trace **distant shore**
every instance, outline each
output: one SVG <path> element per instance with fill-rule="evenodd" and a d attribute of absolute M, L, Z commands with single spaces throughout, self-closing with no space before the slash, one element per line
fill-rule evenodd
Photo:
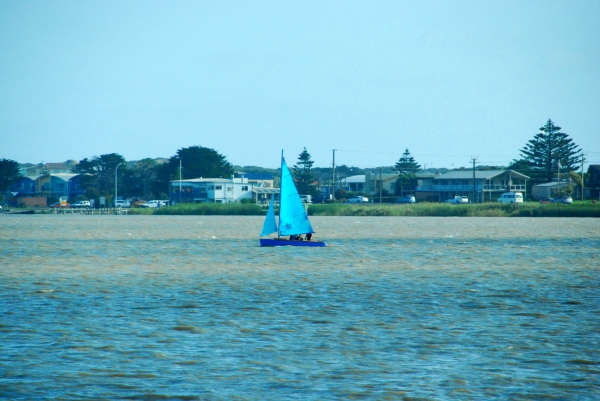
<path fill-rule="evenodd" d="M 455 205 L 432 203 L 400 204 L 356 204 L 340 203 L 318 204 L 308 205 L 308 216 L 376 216 L 383 217 L 387 216 L 452 217 L 577 217 L 600 218 L 600 203 L 594 203 L 590 201 L 578 201 L 571 205 L 559 204 L 540 204 L 536 202 L 529 202 L 517 205 L 493 203 Z M 131 208 L 124 210 L 122 214 L 133 215 L 251 215 L 257 216 L 265 215 L 266 209 L 260 205 L 235 203 L 227 204 L 204 203 L 200 204 L 181 204 L 154 209 Z M 0 214 L 47 214 L 54 213 L 50 208 L 12 208 L 8 210 L 3 210 Z M 78 211 L 89 215 L 84 210 Z M 68 209 L 65 214 L 70 214 Z"/>
<path fill-rule="evenodd" d="M 457 205 L 430 203 L 402 204 L 367 204 L 361 205 L 344 203 L 314 204 L 308 206 L 308 216 L 408 216 L 467 217 L 600 217 L 600 204 L 595 204 L 590 201 L 582 201 L 570 205 L 556 204 L 540 204 L 536 202 L 530 202 L 520 205 L 492 203 Z M 129 214 L 180 215 L 264 215 L 266 210 L 258 205 L 250 204 L 182 204 L 158 209 L 131 209 Z"/>

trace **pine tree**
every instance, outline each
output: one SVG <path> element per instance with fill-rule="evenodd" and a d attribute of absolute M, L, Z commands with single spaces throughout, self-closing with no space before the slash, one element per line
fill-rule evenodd
<path fill-rule="evenodd" d="M 412 192 L 417 183 L 416 173 L 421 167 L 411 155 L 408 149 L 405 149 L 405 151 L 394 167 L 398 174 L 398 178 L 396 181 L 395 190 L 395 194 L 400 196 L 404 195 L 405 190 L 407 189 Z"/>
<path fill-rule="evenodd" d="M 411 155 L 408 149 L 406 149 L 402 156 L 399 160 L 395 165 L 395 170 L 401 173 L 403 172 L 412 173 L 416 173 L 421 167 Z"/>
<path fill-rule="evenodd" d="M 532 178 L 538 178 L 540 182 L 549 182 L 553 180 L 555 174 L 559 171 L 564 174 L 576 170 L 577 164 L 580 159 L 578 155 L 578 147 L 566 133 L 560 132 L 561 127 L 555 126 L 553 122 L 549 119 L 545 125 L 538 130 L 541 131 L 520 150 L 521 156 L 526 163 L 530 166 Z"/>
<path fill-rule="evenodd" d="M 314 174 L 312 170 L 312 166 L 314 163 L 311 159 L 311 155 L 307 151 L 305 147 L 303 151 L 299 156 L 297 164 L 293 166 L 293 175 L 299 194 L 306 194 L 316 196 L 317 190 L 314 184 L 315 178 Z"/>

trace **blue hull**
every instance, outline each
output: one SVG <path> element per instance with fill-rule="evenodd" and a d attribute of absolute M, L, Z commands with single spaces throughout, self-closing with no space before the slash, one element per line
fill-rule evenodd
<path fill-rule="evenodd" d="M 311 247 L 325 247 L 326 243 L 322 241 L 295 241 L 282 238 L 278 239 L 276 238 L 262 239 L 261 237 L 260 241 L 261 247 L 271 247 L 288 246 Z"/>

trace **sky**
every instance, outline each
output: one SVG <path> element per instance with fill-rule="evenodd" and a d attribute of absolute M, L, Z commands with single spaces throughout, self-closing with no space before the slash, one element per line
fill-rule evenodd
<path fill-rule="evenodd" d="M 316 167 L 330 167 L 335 152 L 335 164 L 369 168 L 394 165 L 406 149 L 424 168 L 470 167 L 475 157 L 477 165 L 508 165 L 549 118 L 584 151 L 588 163 L 600 163 L 600 1 L 453 1 L 150 1 L 50 1 L 4 0 L 0 2 L 0 157 L 24 163 L 59 162 L 117 153 L 129 161 L 172 156 L 181 148 L 201 146 L 216 150 L 234 165 L 278 168 L 282 149 L 290 165 L 306 147 Z"/>

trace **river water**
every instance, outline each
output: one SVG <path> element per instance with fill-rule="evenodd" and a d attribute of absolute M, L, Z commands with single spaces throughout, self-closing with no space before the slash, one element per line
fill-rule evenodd
<path fill-rule="evenodd" d="M 108 216 L 0 215 L 0 399 L 92 399 L 275 400 L 404 399 L 435 400 L 532 399 L 600 400 L 600 219 L 513 218 L 311 217 L 318 238 L 329 243 L 327 248 L 259 248 L 258 235 L 262 227 L 261 217 L 193 216 Z"/>

